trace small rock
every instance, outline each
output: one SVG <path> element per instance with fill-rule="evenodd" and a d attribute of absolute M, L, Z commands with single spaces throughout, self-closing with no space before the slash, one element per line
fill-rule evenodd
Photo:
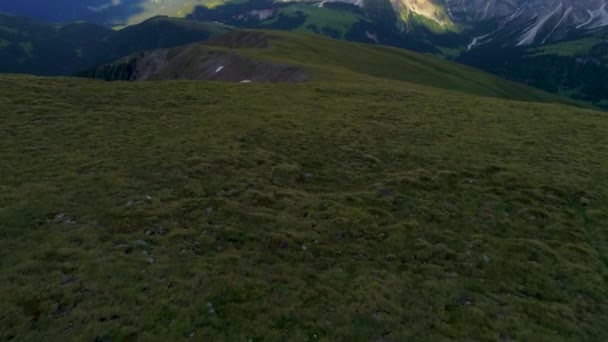
<path fill-rule="evenodd" d="M 61 281 L 61 286 L 66 286 L 78 281 L 79 279 L 79 277 L 75 275 L 71 274 L 63 277 L 63 278 Z"/>
<path fill-rule="evenodd" d="M 165 235 L 168 233 L 168 229 L 167 229 L 162 225 L 158 223 L 155 223 L 152 228 L 145 231 L 145 234 L 148 235 Z"/>
<path fill-rule="evenodd" d="M 211 315 L 215 315 L 216 313 L 216 311 L 213 304 L 209 302 L 207 303 L 208 313 Z"/>
<path fill-rule="evenodd" d="M 131 207 L 133 206 L 135 202 L 133 200 L 129 200 L 126 204 L 127 207 Z"/>
<path fill-rule="evenodd" d="M 195 332 L 191 332 L 188 336 L 190 338 L 194 337 L 195 336 Z"/>
<path fill-rule="evenodd" d="M 123 243 L 114 246 L 114 249 L 119 250 L 125 251 L 123 252 L 127 254 L 128 254 L 132 253 L 133 249 L 129 244 L 125 244 Z"/>
<path fill-rule="evenodd" d="M 372 317 L 377 321 L 384 321 L 388 318 L 388 314 L 385 312 L 377 312 L 372 315 Z"/>
<path fill-rule="evenodd" d="M 147 263 L 152 264 L 154 263 L 154 259 L 151 257 L 147 257 L 146 260 Z"/>
<path fill-rule="evenodd" d="M 302 247 L 302 250 L 306 251 L 307 249 L 308 248 L 304 245 L 300 246 Z"/>
<path fill-rule="evenodd" d="M 482 256 L 482 260 L 486 263 L 489 263 L 491 259 L 490 258 L 490 257 L 485 254 Z"/>
<path fill-rule="evenodd" d="M 52 305 L 52 317 L 55 318 L 59 318 L 65 316 L 68 312 L 68 308 L 67 310 L 66 306 L 61 303 L 56 303 Z"/>
<path fill-rule="evenodd" d="M 148 251 L 147 250 L 143 250 L 142 253 L 143 255 L 147 257 L 148 256 L 150 255 Z"/>
<path fill-rule="evenodd" d="M 142 239 L 134 241 L 134 244 L 138 246 L 144 247 L 148 246 L 148 243 L 144 240 L 140 240 Z"/>
<path fill-rule="evenodd" d="M 152 197 L 148 195 L 146 195 L 146 199 L 148 200 L 152 200 Z"/>
<path fill-rule="evenodd" d="M 213 213 L 214 209 L 211 207 L 209 207 L 206 209 L 207 213 Z"/>
<path fill-rule="evenodd" d="M 476 303 L 475 302 L 474 298 L 471 297 L 465 294 L 466 295 L 462 295 L 457 301 L 458 304 L 462 306 L 472 306 Z"/>
<path fill-rule="evenodd" d="M 66 214 L 64 213 L 60 213 L 56 214 L 53 220 L 53 222 L 59 223 L 63 221 L 63 220 L 66 216 Z"/>
<path fill-rule="evenodd" d="M 76 222 L 66 214 L 62 212 L 58 213 L 57 213 L 51 221 L 48 222 L 50 222 L 60 224 L 75 224 Z"/>
<path fill-rule="evenodd" d="M 305 179 L 309 179 L 313 177 L 314 175 L 312 173 L 308 172 L 304 172 L 303 175 L 303 176 Z"/>

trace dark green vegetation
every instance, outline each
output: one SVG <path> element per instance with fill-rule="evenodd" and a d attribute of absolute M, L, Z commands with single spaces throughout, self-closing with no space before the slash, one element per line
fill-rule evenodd
<path fill-rule="evenodd" d="M 603 113 L 556 104 L 512 101 L 475 95 L 499 95 L 504 89 L 522 98 L 524 88 L 453 64 L 393 49 L 334 42 L 309 35 L 282 35 L 267 49 L 243 49 L 236 52 L 260 59 L 306 65 L 312 79 L 298 84 L 246 84 L 182 81 L 114 82 L 68 78 L 0 76 L 0 310 L 0 340 L 176 340 L 189 337 L 198 340 L 500 340 L 608 340 L 608 148 L 608 120 Z M 220 39 L 226 47 L 241 41 L 237 33 Z M 370 64 L 365 54 L 376 56 L 377 64 Z"/>
<path fill-rule="evenodd" d="M 175 46 L 216 36 L 227 31 L 223 25 L 162 17 L 152 18 L 140 24 L 128 27 L 118 31 L 111 30 L 98 25 L 79 23 L 62 26 L 43 23 L 31 19 L 0 15 L 0 72 L 21 73 L 30 73 L 42 75 L 69 75 L 81 70 L 112 61 L 118 58 L 141 50 Z"/>
<path fill-rule="evenodd" d="M 338 39 L 369 43 L 375 43 L 427 52 L 441 52 L 434 44 L 433 39 L 442 35 L 437 35 L 425 25 L 415 25 L 407 28 L 407 32 L 398 25 L 398 17 L 389 0 L 366 0 L 362 7 L 344 3 L 325 2 L 322 8 L 307 4 L 292 2 L 276 2 L 272 0 L 256 0 L 252 1 L 230 1 L 212 8 L 197 6 L 186 18 L 202 21 L 217 21 L 241 28 L 272 29 L 291 31 L 307 31 Z"/>
<path fill-rule="evenodd" d="M 509 79 L 526 83 L 553 93 L 562 94 L 580 100 L 590 102 L 602 107 L 608 107 L 608 33 L 604 30 L 593 35 L 578 37 L 573 37 L 557 43 L 530 47 L 499 47 L 491 45 L 475 49 L 456 58 L 460 62 L 481 68 L 487 71 Z"/>

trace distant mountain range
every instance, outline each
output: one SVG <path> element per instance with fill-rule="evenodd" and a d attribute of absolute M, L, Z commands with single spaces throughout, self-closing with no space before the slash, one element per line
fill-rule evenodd
<path fill-rule="evenodd" d="M 234 14 L 231 18 L 223 18 L 224 20 L 255 17 L 262 21 L 276 16 L 279 8 L 287 4 L 305 4 L 322 8 L 331 3 L 340 3 L 349 4 L 362 9 L 376 19 L 380 13 L 387 24 L 395 25 L 406 33 L 416 26 L 424 26 L 435 32 L 482 32 L 473 45 L 486 43 L 498 39 L 512 45 L 528 45 L 555 41 L 577 32 L 595 30 L 608 25 L 608 4 L 606 0 L 320 0 L 303 0 L 297 1 L 263 0 L 238 1 L 220 0 L 57 0 L 53 1 L 41 0 L 0 0 L 0 12 L 33 17 L 54 22 L 70 22 L 84 20 L 111 26 L 137 23 L 155 15 L 187 16 L 197 8 L 214 9 L 225 5 L 246 3 L 249 10 Z"/>
<path fill-rule="evenodd" d="M 205 24 L 201 31 L 191 23 L 185 35 L 180 33 L 185 27 L 176 28 L 173 20 L 170 29 L 143 21 L 152 16 L 162 14 L 185 17 L 196 21 L 222 23 L 224 27 L 309 31 L 338 39 L 400 47 L 433 54 L 474 66 L 510 79 L 527 83 L 546 90 L 604 106 L 608 104 L 608 9 L 607 0 L 388 0 L 334 0 L 312 1 L 240 0 L 112 0 L 54 1 L 26 0 L 16 1 L 0 0 L 0 11 L 39 18 L 51 22 L 71 22 L 82 20 L 112 27 L 142 22 L 146 25 L 113 32 L 104 27 L 82 24 L 61 25 L 56 29 L 44 29 L 34 21 L 24 24 L 39 33 L 27 35 L 17 19 L 0 18 L 0 70 L 46 74 L 66 74 L 115 60 L 120 57 L 140 50 L 175 46 L 204 38 L 211 26 L 218 28 L 221 24 Z M 133 38 L 129 30 L 139 31 L 142 38 Z M 23 33 L 15 36 L 13 29 Z"/>

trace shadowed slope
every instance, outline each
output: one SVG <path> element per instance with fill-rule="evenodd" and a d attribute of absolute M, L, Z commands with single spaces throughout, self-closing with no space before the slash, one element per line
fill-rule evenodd
<path fill-rule="evenodd" d="M 0 298 L 0 339 L 151 340 L 280 340 L 608 340 L 608 197 L 608 123 L 605 114 L 560 105 L 517 102 L 477 96 L 377 78 L 372 82 L 328 82 L 288 84 L 238 84 L 182 81 L 144 82 L 101 82 L 93 80 L 0 76 Z"/>

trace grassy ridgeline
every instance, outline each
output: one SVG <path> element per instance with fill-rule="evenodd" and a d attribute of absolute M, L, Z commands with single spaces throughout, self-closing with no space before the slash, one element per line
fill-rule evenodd
<path fill-rule="evenodd" d="M 607 118 L 601 113 L 552 104 L 538 104 L 486 98 L 382 79 L 359 83 L 332 81 L 294 85 L 235 84 L 179 81 L 133 83 L 4 76 L 0 77 L 0 266 L 0 337 L 19 340 L 112 338 L 230 340 L 327 340 L 430 339 L 605 340 L 608 336 L 608 240 L 605 228 L 608 220 Z"/>
<path fill-rule="evenodd" d="M 153 52 L 166 52 L 170 56 L 178 56 L 158 70 L 149 70 L 155 79 L 170 79 L 183 76 L 195 79 L 202 69 L 201 65 L 206 56 L 228 51 L 258 61 L 300 67 L 307 70 L 312 81 L 317 82 L 340 82 L 365 84 L 371 88 L 381 80 L 403 81 L 466 93 L 485 96 L 536 102 L 558 102 L 577 105 L 583 104 L 518 83 L 505 80 L 479 70 L 444 60 L 434 56 L 401 49 L 335 40 L 313 34 L 276 31 L 248 30 L 241 30 L 228 33 L 206 42 L 196 45 L 181 46 L 167 50 L 157 50 Z M 134 68 L 134 60 L 142 55 L 138 53 L 110 64 L 81 73 L 80 76 L 113 79 L 129 79 Z M 143 62 L 139 64 L 152 64 L 154 69 L 155 63 Z M 250 78 L 244 75 L 242 79 Z M 221 71 L 226 72 L 229 68 Z"/>

